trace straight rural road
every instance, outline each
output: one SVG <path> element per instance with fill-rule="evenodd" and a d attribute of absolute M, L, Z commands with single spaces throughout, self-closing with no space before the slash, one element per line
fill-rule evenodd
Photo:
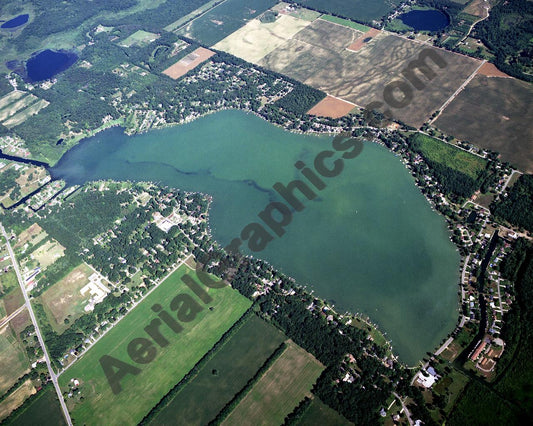
<path fill-rule="evenodd" d="M 13 267 L 16 273 L 21 290 L 24 297 L 26 307 L 30 315 L 31 320 L 34 326 L 37 337 L 42 349 L 50 376 L 57 394 L 65 418 L 69 426 L 72 426 L 72 422 L 67 408 L 60 388 L 58 384 L 57 377 L 52 367 L 50 359 L 40 331 L 39 326 L 31 305 L 29 297 L 26 291 L 25 284 L 19 269 L 15 255 L 9 242 L 9 238 L 2 224 L 0 222 L 0 229 L 6 241 L 7 248 L 12 261 Z"/>

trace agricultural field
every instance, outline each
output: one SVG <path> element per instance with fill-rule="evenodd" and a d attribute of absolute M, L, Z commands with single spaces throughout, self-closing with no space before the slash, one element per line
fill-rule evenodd
<path fill-rule="evenodd" d="M 30 396 L 36 393 L 35 387 L 33 386 L 32 381 L 28 379 L 10 395 L 0 403 L 0 421 L 5 418 L 8 417 L 11 412 L 17 408 Z"/>
<path fill-rule="evenodd" d="M 503 161 L 509 162 L 522 171 L 528 173 L 533 173 L 533 148 L 531 144 L 533 137 L 533 129 L 524 122 L 525 117 L 533 117 L 533 87 L 528 83 L 512 78 L 489 77 L 482 75 L 477 75 L 447 107 L 434 123 L 436 127 L 462 140 L 470 142 L 481 148 L 499 152 Z"/>
<path fill-rule="evenodd" d="M 444 142 L 418 132 L 416 139 L 420 144 L 420 148 L 425 158 L 431 161 L 437 162 L 469 176 L 473 179 L 477 179 L 480 172 L 485 169 L 487 163 L 485 159 Z"/>
<path fill-rule="evenodd" d="M 29 371 L 29 367 L 25 352 L 20 346 L 12 332 L 10 326 L 5 326 L 0 331 L 0 396 L 16 382 L 19 377 Z"/>
<path fill-rule="evenodd" d="M 336 411 L 329 407 L 316 397 L 314 397 L 308 408 L 300 419 L 297 424 L 311 426 L 320 426 L 324 425 L 333 426 L 339 426 L 350 425 L 352 424 Z"/>
<path fill-rule="evenodd" d="M 159 35 L 141 30 L 138 30 L 119 43 L 120 46 L 127 47 L 135 46 L 139 47 L 143 47 L 151 43 L 156 40 L 160 37 Z"/>
<path fill-rule="evenodd" d="M 480 61 L 446 51 L 428 47 L 416 42 L 382 32 L 374 36 L 356 52 L 345 49 L 361 37 L 363 33 L 350 28 L 317 19 L 281 46 L 274 50 L 259 61 L 260 65 L 298 80 L 331 95 L 364 107 L 374 102 L 379 104 L 373 108 L 384 112 L 388 110 L 392 117 L 419 128 L 457 89 L 480 65 Z M 402 78 L 402 72 L 418 59 L 422 51 L 431 58 L 424 58 L 430 67 L 431 83 L 427 84 L 429 80 L 415 71 L 408 77 L 417 84 L 419 90 Z M 389 85 L 400 78 L 406 87 L 404 94 L 397 89 L 392 90 Z M 385 87 L 392 92 L 393 101 L 384 102 Z M 410 98 L 405 103 L 405 93 L 409 93 Z"/>
<path fill-rule="evenodd" d="M 154 425 L 189 424 L 207 424 L 214 419 L 220 411 L 246 384 L 285 338 L 284 334 L 253 314 L 224 345 L 204 366 L 195 378 L 182 388 L 166 407 L 159 412 L 150 423 Z"/>
<path fill-rule="evenodd" d="M 271 23 L 264 23 L 257 19 L 253 19 L 244 26 L 213 46 L 216 49 L 224 51 L 250 62 L 256 63 L 267 54 L 283 44 L 301 30 L 311 23 L 310 22 L 287 15 L 279 15 L 275 21 Z"/>
<path fill-rule="evenodd" d="M 163 71 L 163 74 L 167 75 L 173 79 L 177 79 L 183 76 L 189 71 L 193 69 L 208 59 L 216 53 L 202 47 L 199 48 L 189 54 L 168 68 Z"/>
<path fill-rule="evenodd" d="M 348 27 L 362 32 L 364 33 L 370 30 L 371 28 L 353 21 L 348 20 L 334 16 L 328 15 L 323 15 L 322 14 L 321 19 L 334 23 Z"/>
<path fill-rule="evenodd" d="M 286 349 L 265 373 L 229 415 L 222 424 L 227 426 L 236 425 L 262 425 L 282 424 L 285 418 L 309 392 L 324 368 L 325 367 L 310 354 L 289 340 Z"/>
<path fill-rule="evenodd" d="M 0 98 L 0 123 L 9 129 L 20 124 L 32 115 L 36 114 L 43 108 L 45 107 L 50 103 L 46 101 L 26 92 L 15 90 Z"/>
<path fill-rule="evenodd" d="M 13 248 L 18 254 L 18 249 L 26 249 L 23 247 L 27 244 L 31 244 L 34 246 L 49 236 L 39 225 L 35 223 L 20 233 L 17 238 L 17 241 Z"/>
<path fill-rule="evenodd" d="M 353 0 L 349 1 L 341 0 L 300 0 L 300 4 L 314 9 L 335 14 L 359 21 L 364 22 L 370 22 L 374 20 L 378 20 L 394 9 L 402 0 Z"/>
<path fill-rule="evenodd" d="M 90 294 L 81 295 L 81 289 L 89 283 L 89 277 L 95 272 L 87 265 L 83 263 L 71 271 L 67 276 L 47 289 L 37 300 L 42 304 L 48 317 L 48 321 L 53 328 L 59 333 L 63 332 L 68 326 L 65 321 L 73 322 L 85 313 L 84 309 L 88 302 Z"/>
<path fill-rule="evenodd" d="M 331 96 L 327 96 L 307 112 L 308 114 L 323 117 L 338 118 L 346 115 L 356 107 L 355 105 L 351 103 Z"/>
<path fill-rule="evenodd" d="M 213 8 L 203 15 L 176 31 L 177 34 L 200 41 L 203 45 L 212 46 L 244 25 L 245 23 L 259 15 L 276 4 L 276 0 L 226 0 L 225 2 Z"/>
<path fill-rule="evenodd" d="M 63 426 L 67 424 L 64 419 L 56 393 L 52 385 L 45 390 L 39 391 L 27 404 L 24 408 L 11 419 L 10 417 L 8 424 L 16 426 L 23 426 L 35 424 L 35 419 L 39 419 L 39 426 Z"/>
<path fill-rule="evenodd" d="M 112 420 L 118 424 L 137 424 L 150 410 L 203 356 L 244 313 L 252 303 L 230 287 L 211 289 L 198 284 L 212 299 L 206 306 L 180 279 L 186 275 L 198 282 L 196 274 L 183 265 L 157 287 L 75 363 L 60 376 L 59 383 L 64 392 L 68 392 L 72 385 L 72 379 L 80 380 L 79 393 L 66 400 L 74 422 L 81 424 L 102 424 Z M 115 363 L 122 362 L 124 377 L 112 381 L 113 389 L 104 372 L 101 362 L 114 372 L 118 369 Z M 163 316 L 168 311 L 178 311 L 178 323 L 173 315 Z M 162 324 L 155 312 L 160 312 L 161 318 L 169 322 Z M 151 336 L 146 330 L 151 323 Z M 149 340 L 150 335 L 156 342 Z"/>
<path fill-rule="evenodd" d="M 9 293 L 3 297 L 4 307 L 7 316 L 9 316 L 24 304 L 24 298 L 21 291 L 20 287 L 18 285 L 14 287 Z M 12 271 L 9 271 L 12 272 L 14 276 L 16 274 Z M 16 275 L 15 278 L 16 280 Z"/>

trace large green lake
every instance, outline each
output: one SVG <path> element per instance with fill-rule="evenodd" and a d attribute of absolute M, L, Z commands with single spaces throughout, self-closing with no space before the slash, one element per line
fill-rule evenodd
<path fill-rule="evenodd" d="M 458 317 L 457 289 L 460 257 L 452 243 L 444 219 L 432 210 L 401 161 L 386 149 L 374 143 L 365 143 L 362 153 L 357 158 L 344 160 L 344 169 L 337 177 L 322 178 L 326 185 L 312 202 L 300 196 L 306 208 L 294 212 L 283 237 L 277 237 L 256 255 L 313 289 L 317 295 L 334 302 L 338 311 L 347 310 L 366 314 L 386 332 L 401 360 L 412 365 L 434 348 L 453 328 Z M 84 141 L 68 152 L 52 170 L 53 176 L 74 184 L 100 179 L 153 181 L 190 191 L 199 191 L 213 195 L 210 224 L 214 236 L 223 246 L 240 235 L 242 229 L 251 222 L 262 222 L 257 216 L 271 201 L 285 201 L 272 187 L 277 182 L 286 184 L 295 179 L 305 179 L 294 165 L 299 159 L 311 167 L 317 154 L 331 149 L 333 137 L 291 134 L 255 116 L 239 111 L 223 111 L 184 125 L 128 137 L 118 128 L 110 129 Z M 332 157 L 327 164 L 332 167 Z"/>

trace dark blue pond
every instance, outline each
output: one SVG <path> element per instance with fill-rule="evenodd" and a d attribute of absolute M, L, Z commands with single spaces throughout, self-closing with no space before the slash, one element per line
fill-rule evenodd
<path fill-rule="evenodd" d="M 28 14 L 22 14 L 2 24 L 0 28 L 15 28 L 24 24 L 28 22 L 29 16 Z"/>
<path fill-rule="evenodd" d="M 31 57 L 26 64 L 26 69 L 27 75 L 30 81 L 35 82 L 48 79 L 70 67 L 78 58 L 76 54 L 71 52 L 59 51 L 45 50 Z"/>
<path fill-rule="evenodd" d="M 399 17 L 404 24 L 418 31 L 439 31 L 449 25 L 450 21 L 447 15 L 438 10 L 412 10 L 412 11 L 402 14 Z"/>

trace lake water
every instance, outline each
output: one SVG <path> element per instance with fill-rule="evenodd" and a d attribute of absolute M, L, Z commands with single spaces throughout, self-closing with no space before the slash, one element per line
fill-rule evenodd
<path fill-rule="evenodd" d="M 70 52 L 49 50 L 47 49 L 31 57 L 26 64 L 26 69 L 28 77 L 32 82 L 36 82 L 48 79 L 70 67 L 78 58 L 76 54 Z"/>
<path fill-rule="evenodd" d="M 22 14 L 2 24 L 0 28 L 9 29 L 18 27 L 28 22 L 29 16 L 28 14 Z"/>
<path fill-rule="evenodd" d="M 286 234 L 271 241 L 266 249 L 256 254 L 304 284 L 308 284 L 321 297 L 335 302 L 337 309 L 368 314 L 387 333 L 402 361 L 413 364 L 434 348 L 454 327 L 458 314 L 457 292 L 459 256 L 450 240 L 444 219 L 432 210 L 415 185 L 413 179 L 398 158 L 378 144 L 365 143 L 362 153 L 356 158 L 344 161 L 344 170 L 338 176 L 324 179 L 327 186 L 311 201 L 301 198 L 306 208 L 293 214 L 291 223 L 286 226 Z M 214 196 L 209 220 L 214 236 L 223 246 L 239 235 L 250 222 L 261 222 L 257 216 L 271 201 L 285 202 L 272 187 L 277 181 L 286 185 L 294 179 L 304 179 L 294 165 L 299 159 L 312 168 L 317 153 L 331 148 L 332 137 L 303 135 L 289 133 L 251 114 L 233 110 L 216 113 L 184 125 L 127 137 L 119 128 L 110 129 L 83 142 L 66 153 L 51 171 L 54 178 L 62 178 L 74 185 L 97 179 L 134 180 L 150 180 L 186 190 L 208 193 Z"/>
<path fill-rule="evenodd" d="M 412 11 L 402 14 L 399 17 L 405 25 L 407 25 L 418 31 L 438 31 L 444 28 L 450 24 L 449 18 L 445 14 L 438 10 L 412 10 Z"/>

